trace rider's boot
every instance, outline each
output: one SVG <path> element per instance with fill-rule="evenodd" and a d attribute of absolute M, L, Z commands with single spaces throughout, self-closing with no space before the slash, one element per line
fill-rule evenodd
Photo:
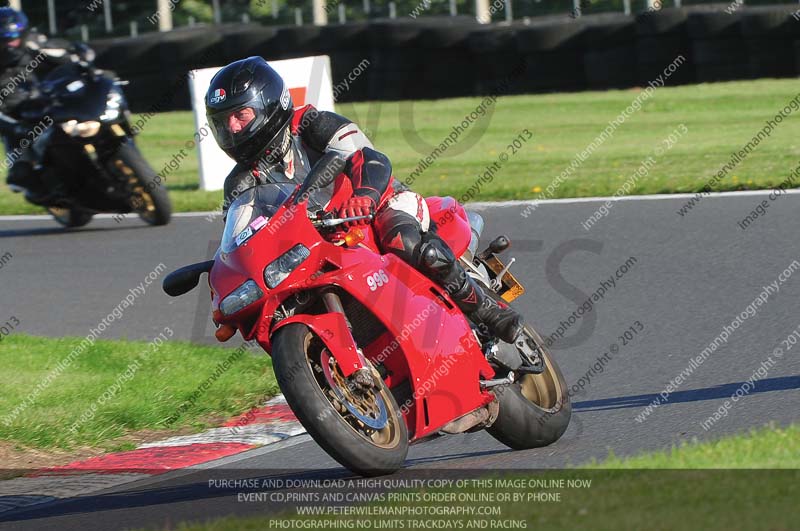
<path fill-rule="evenodd" d="M 485 294 L 481 286 L 470 276 L 457 260 L 447 244 L 433 233 L 429 233 L 420 250 L 420 256 L 422 263 L 433 279 L 443 286 L 457 306 L 476 324 L 484 324 L 490 334 L 508 343 L 513 343 L 522 330 L 524 322 L 522 316 L 505 304 L 501 305 Z"/>

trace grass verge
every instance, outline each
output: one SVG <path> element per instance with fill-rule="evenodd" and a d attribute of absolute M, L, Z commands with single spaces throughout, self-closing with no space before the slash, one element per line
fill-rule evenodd
<path fill-rule="evenodd" d="M 780 110 L 797 94 L 796 80 L 762 80 L 706 84 L 659 89 L 584 162 L 552 193 L 553 198 L 613 195 L 659 145 L 665 150 L 646 175 L 637 180 L 630 194 L 693 192 L 702 191 L 708 180 Z M 640 93 L 639 89 L 561 94 L 511 96 L 500 98 L 487 114 L 468 128 L 414 183 L 414 189 L 425 195 L 450 195 L 461 199 L 490 164 L 504 153 L 510 156 L 492 178 L 469 196 L 470 200 L 523 199 L 537 197 Z M 392 159 L 395 175 L 404 181 L 416 167 L 481 101 L 478 97 L 433 101 L 339 104 L 336 111 L 360 123 L 377 147 Z M 800 118 L 794 114 L 783 120 L 766 140 L 713 188 L 718 191 L 771 188 L 780 184 L 797 165 L 800 157 Z M 144 127 L 138 143 L 156 171 L 162 171 L 195 134 L 191 112 L 174 112 L 156 115 Z M 215 210 L 220 208 L 221 192 L 199 192 L 196 154 L 190 149 L 166 179 L 175 211 Z M 0 215 L 42 212 L 5 188 L 0 193 Z M 663 140 L 682 123 L 688 131 L 669 150 Z M 509 145 L 526 128 L 534 135 L 512 154 Z"/>
<path fill-rule="evenodd" d="M 667 451 L 649 453 L 627 458 L 620 458 L 612 455 L 602 462 L 595 462 L 585 468 L 612 469 L 795 469 L 800 469 L 800 425 L 792 425 L 785 428 L 766 427 L 743 434 L 701 443 L 685 443 L 678 447 L 674 447 Z"/>
<path fill-rule="evenodd" d="M 174 431 L 196 431 L 248 409 L 278 392 L 268 355 L 252 355 L 243 348 L 232 350 L 167 340 L 159 347 L 152 342 L 99 340 L 77 356 L 71 355 L 82 341 L 78 338 L 49 339 L 18 334 L 3 338 L 0 371 L 3 376 L 3 391 L 0 395 L 0 441 L 13 444 L 21 451 L 28 449 L 76 450 L 90 448 L 111 451 L 131 448 L 137 433 L 146 432 L 150 438 L 161 438 Z M 22 404 L 24 409 L 15 411 Z"/>

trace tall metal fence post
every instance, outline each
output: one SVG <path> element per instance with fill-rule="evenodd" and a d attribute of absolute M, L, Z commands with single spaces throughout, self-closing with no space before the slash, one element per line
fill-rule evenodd
<path fill-rule="evenodd" d="M 81 38 L 82 42 L 88 42 L 89 40 L 89 31 L 88 26 L 84 24 L 80 26 L 81 34 Z"/>
<path fill-rule="evenodd" d="M 138 22 L 134 20 L 130 22 L 130 36 L 133 37 L 137 37 L 138 35 Z"/>
<path fill-rule="evenodd" d="M 511 22 L 513 21 L 513 15 L 512 0 L 505 0 L 505 7 L 504 5 L 505 13 L 505 17 L 506 21 L 510 23 Z"/>
<path fill-rule="evenodd" d="M 449 0 L 449 12 L 451 16 L 457 16 L 457 5 L 456 0 Z"/>
<path fill-rule="evenodd" d="M 272 10 L 271 8 L 272 13 L 272 17 L 273 19 L 277 19 L 279 14 L 279 8 L 278 1 L 276 0 L 272 0 Z"/>
<path fill-rule="evenodd" d="M 295 8 L 294 12 L 295 18 L 295 23 L 298 27 L 303 25 L 303 21 L 302 12 L 301 8 Z"/>
<path fill-rule="evenodd" d="M 338 10 L 338 15 L 339 23 L 342 24 L 346 23 L 346 11 L 345 6 L 343 3 L 339 3 L 337 8 Z"/>
<path fill-rule="evenodd" d="M 326 7 L 326 0 L 313 0 L 312 4 L 313 24 L 318 26 L 322 26 L 327 25 L 328 21 Z"/>
<path fill-rule="evenodd" d="M 172 12 L 170 4 L 170 0 L 158 0 L 157 7 L 157 11 L 159 31 L 169 31 L 173 29 Z"/>
<path fill-rule="evenodd" d="M 113 33 L 113 25 L 111 4 L 111 0 L 103 0 L 104 16 L 105 29 L 106 33 Z"/>
<path fill-rule="evenodd" d="M 631 13 L 631 0 L 623 0 L 624 12 L 625 15 L 630 15 Z"/>
<path fill-rule="evenodd" d="M 390 3 L 389 1 L 389 15 L 390 19 L 395 19 L 397 16 L 396 6 L 395 2 L 391 1 Z"/>
<path fill-rule="evenodd" d="M 491 22 L 491 15 L 489 5 L 489 0 L 475 0 L 476 12 L 476 19 L 479 23 L 483 24 L 487 24 Z"/>
<path fill-rule="evenodd" d="M 55 0 L 48 0 L 48 14 L 49 30 L 51 35 L 57 34 L 57 25 L 55 4 Z"/>
<path fill-rule="evenodd" d="M 371 9 L 371 7 L 370 0 L 363 0 L 363 7 L 364 13 L 368 15 L 370 13 Z"/>
<path fill-rule="evenodd" d="M 220 4 L 219 0 L 212 0 L 213 18 L 215 24 L 221 24 L 222 20 L 222 16 Z"/>

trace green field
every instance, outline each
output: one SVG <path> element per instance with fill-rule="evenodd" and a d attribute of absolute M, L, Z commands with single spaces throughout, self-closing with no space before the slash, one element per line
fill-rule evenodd
<path fill-rule="evenodd" d="M 552 197 L 606 196 L 614 194 L 661 142 L 681 124 L 689 131 L 659 157 L 647 176 L 639 179 L 631 193 L 640 194 L 698 191 L 757 131 L 798 93 L 796 80 L 784 79 L 707 84 L 659 89 L 635 112 L 553 193 Z M 500 97 L 491 112 L 474 122 L 442 156 L 415 181 L 414 188 L 425 195 L 446 194 L 461 198 L 487 166 L 499 157 L 525 128 L 534 135 L 497 172 L 492 183 L 483 185 L 471 200 L 521 199 L 537 197 L 606 126 L 636 98 L 640 89 L 615 91 Z M 378 148 L 391 157 L 396 177 L 406 180 L 421 158 L 425 158 L 480 101 L 479 97 L 436 101 L 342 104 L 336 110 L 360 123 Z M 800 160 L 800 119 L 792 114 L 738 166 L 716 186 L 716 190 L 760 189 L 777 186 Z M 138 142 L 154 168 L 159 172 L 194 135 L 192 114 L 187 111 L 156 115 L 144 127 Z M 166 179 L 176 211 L 215 210 L 220 206 L 221 192 L 199 192 L 196 158 L 193 153 Z M 4 189 L 0 194 L 0 213 L 30 213 L 42 211 Z"/>
<path fill-rule="evenodd" d="M 797 505 L 800 486 L 800 426 L 784 428 L 767 427 L 743 435 L 712 442 L 686 444 L 667 452 L 647 454 L 628 459 L 611 458 L 591 467 L 539 473 L 518 478 L 550 480 L 591 480 L 591 487 L 583 489 L 562 489 L 559 502 L 499 503 L 476 503 L 485 506 L 499 506 L 502 514 L 487 519 L 526 523 L 527 529 L 602 530 L 617 531 L 623 529 L 672 530 L 681 529 L 727 530 L 736 529 L 783 530 L 796 529 Z M 326 529 L 377 529 L 379 521 L 391 518 L 405 520 L 403 529 L 414 529 L 406 517 L 305 517 L 288 513 L 278 517 L 225 518 L 202 524 L 177 526 L 179 531 L 259 531 L 270 528 L 269 521 L 279 520 L 282 529 L 310 529 L 309 524 L 322 521 Z M 430 529 L 472 529 L 469 517 L 429 516 Z M 434 493 L 465 493 L 477 495 L 490 490 L 524 492 L 526 488 L 469 488 L 428 491 Z M 435 501 L 416 503 L 389 503 L 393 506 L 442 506 Z M 750 469 L 763 467 L 780 468 L 784 470 L 708 470 L 727 468 Z M 370 518 L 371 526 L 358 525 L 364 518 Z M 436 523 L 449 524 L 437 528 Z"/>
<path fill-rule="evenodd" d="M 77 338 L 52 339 L 13 334 L 3 338 L 0 371 L 3 375 L 3 391 L 0 396 L 0 441 L 16 445 L 21 449 L 73 450 L 86 447 L 110 450 L 131 448 L 130 441 L 125 436 L 142 431 L 155 432 L 156 438 L 164 438 L 167 431 L 186 430 L 199 431 L 259 404 L 278 391 L 269 357 L 258 349 L 224 349 L 168 340 L 159 348 L 149 342 L 100 340 L 83 351 L 77 350 L 82 340 Z M 58 370 L 58 363 L 71 358 L 70 362 Z M 24 409 L 14 414 L 19 404 L 27 404 Z M 214 378 L 208 385 L 202 386 L 209 378 Z M 53 374 L 48 385 L 42 385 Z"/>

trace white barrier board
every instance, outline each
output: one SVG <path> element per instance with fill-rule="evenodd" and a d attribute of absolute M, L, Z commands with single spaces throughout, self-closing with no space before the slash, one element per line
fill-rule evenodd
<path fill-rule="evenodd" d="M 217 145 L 209 128 L 205 112 L 205 103 L 204 99 L 212 78 L 223 67 L 215 67 L 189 71 L 189 84 L 196 131 L 194 138 L 199 162 L 200 188 L 207 191 L 219 190 L 223 188 L 224 180 L 235 164 Z M 310 103 L 320 110 L 334 111 L 334 99 L 331 77 L 330 60 L 328 56 L 316 56 L 268 62 L 275 69 L 289 87 L 293 103 L 297 107 Z"/>

